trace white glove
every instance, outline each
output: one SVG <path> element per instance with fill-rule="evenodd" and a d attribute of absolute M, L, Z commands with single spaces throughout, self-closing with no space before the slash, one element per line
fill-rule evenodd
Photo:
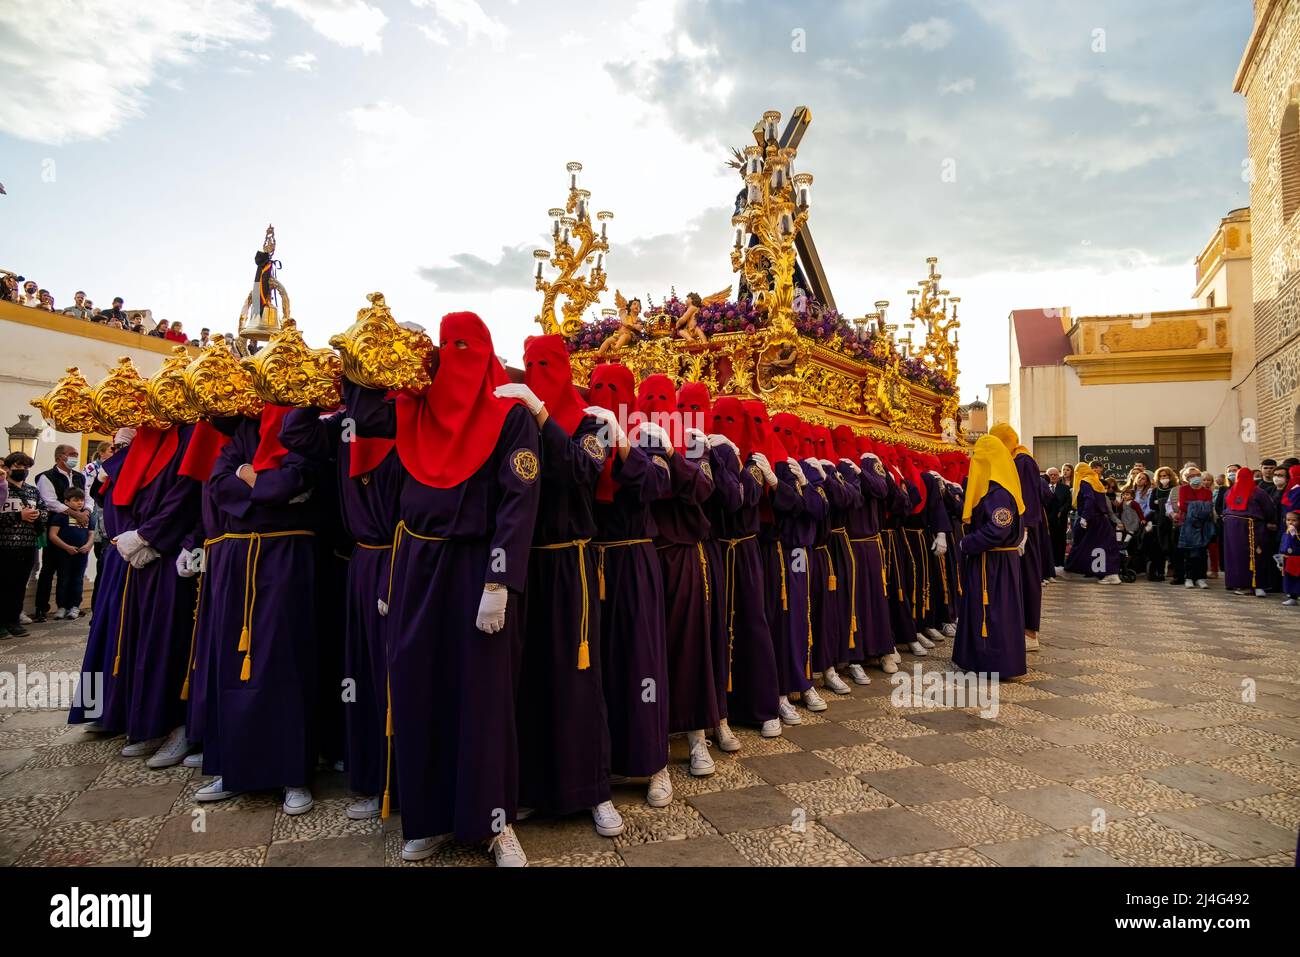
<path fill-rule="evenodd" d="M 804 462 L 814 468 L 823 479 L 825 478 L 825 471 L 820 461 L 816 457 L 803 460 Z"/>
<path fill-rule="evenodd" d="M 712 444 L 709 439 L 702 431 L 691 428 L 684 431 L 686 441 L 687 457 L 694 459 L 703 457 L 705 452 Z"/>
<path fill-rule="evenodd" d="M 536 416 L 545 408 L 545 404 L 527 385 L 520 383 L 508 383 L 497 387 L 494 391 L 494 395 L 499 398 L 514 399 L 522 400 L 532 415 Z"/>
<path fill-rule="evenodd" d="M 1152 522 L 1146 522 L 1144 528 L 1148 532 L 1152 530 Z"/>
<path fill-rule="evenodd" d="M 798 460 L 792 457 L 788 457 L 786 461 L 794 475 L 798 488 L 808 484 L 807 479 Z"/>
<path fill-rule="evenodd" d="M 619 423 L 617 415 L 611 410 L 596 406 L 591 406 L 584 409 L 584 413 L 598 420 L 602 425 L 600 438 L 610 448 L 626 444 L 626 435 Z"/>
<path fill-rule="evenodd" d="M 190 571 L 195 574 L 200 574 L 206 572 L 206 556 L 205 549 L 201 547 L 196 547 L 190 551 Z"/>
<path fill-rule="evenodd" d="M 289 500 L 288 504 L 298 504 L 306 502 L 311 496 L 313 490 L 309 488 L 303 492 Z"/>
<path fill-rule="evenodd" d="M 139 536 L 138 532 L 131 530 L 118 535 L 115 541 L 118 551 L 122 558 L 128 561 L 140 550 L 148 546 L 147 542 Z"/>
<path fill-rule="evenodd" d="M 937 556 L 941 556 L 945 555 L 948 548 L 946 533 L 942 532 L 937 532 L 932 545 L 932 550 Z"/>
<path fill-rule="evenodd" d="M 195 573 L 191 568 L 190 563 L 190 549 L 182 549 L 178 555 L 175 564 L 176 571 L 179 577 L 186 578 L 193 577 Z"/>
<path fill-rule="evenodd" d="M 475 626 L 484 633 L 492 634 L 501 631 L 505 624 L 508 591 L 504 586 L 491 590 L 485 588 L 481 597 Z"/>
<path fill-rule="evenodd" d="M 860 466 L 850 458 L 846 457 L 843 457 L 839 460 L 853 469 L 856 474 L 861 472 Z"/>
<path fill-rule="evenodd" d="M 1080 527 L 1086 529 L 1088 528 L 1087 520 L 1080 518 L 1079 521 Z"/>
<path fill-rule="evenodd" d="M 160 552 L 146 544 L 145 546 L 137 550 L 128 561 L 133 568 L 140 569 L 144 567 L 160 557 Z"/>
<path fill-rule="evenodd" d="M 1020 542 L 1017 547 L 1018 554 L 1022 557 L 1025 553 L 1025 551 L 1028 534 L 1027 529 L 1023 534 Z"/>
<path fill-rule="evenodd" d="M 643 445 L 647 444 L 645 439 L 652 439 L 662 448 L 666 450 L 673 448 L 667 433 L 658 423 L 646 421 L 639 424 L 639 434 Z"/>
<path fill-rule="evenodd" d="M 739 450 L 735 443 L 725 435 L 719 434 L 708 434 L 707 441 L 710 447 L 718 447 L 724 445 L 729 446 L 738 457 L 739 455 Z"/>
<path fill-rule="evenodd" d="M 778 481 L 769 461 L 765 454 L 758 452 L 751 454 L 751 459 L 758 468 L 763 477 L 766 484 L 770 487 L 775 487 Z"/>

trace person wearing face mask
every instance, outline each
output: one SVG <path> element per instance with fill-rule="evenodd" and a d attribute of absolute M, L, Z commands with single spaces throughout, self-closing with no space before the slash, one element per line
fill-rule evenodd
<path fill-rule="evenodd" d="M 1157 467 L 1151 511 L 1154 515 L 1155 534 L 1149 537 L 1153 540 L 1148 576 L 1153 581 L 1168 581 L 1172 584 L 1182 584 L 1182 557 L 1177 547 L 1177 495 L 1180 482 L 1176 472 L 1169 466 Z"/>
<path fill-rule="evenodd" d="M 1204 477 L 1197 466 L 1188 466 L 1183 473 L 1184 484 L 1179 486 L 1177 502 L 1179 534 L 1178 546 L 1183 555 L 1183 579 L 1185 587 L 1209 588 L 1207 576 L 1208 546 L 1214 535 L 1212 492 L 1204 483 Z"/>
<path fill-rule="evenodd" d="M 4 460 L 0 481 L 5 483 L 5 495 L 0 506 L 0 638 L 23 637 L 29 633 L 20 622 L 24 594 L 35 560 L 37 539 L 45 527 L 48 512 L 36 487 L 27 482 L 32 459 L 23 452 L 12 452 Z"/>
<path fill-rule="evenodd" d="M 79 457 L 76 449 L 69 445 L 58 445 L 55 450 L 55 465 L 38 476 L 36 486 L 48 514 L 66 514 L 71 522 L 79 528 L 89 528 L 90 512 L 83 504 L 81 508 L 71 508 L 62 499 L 69 487 L 78 488 L 85 494 L 85 477 L 79 469 Z M 62 578 L 67 562 L 67 553 L 52 544 L 47 544 L 41 554 L 41 568 L 37 583 L 32 618 L 33 622 L 46 622 L 55 578 Z"/>
<path fill-rule="evenodd" d="M 1250 469 L 1239 469 L 1231 473 L 1234 479 L 1224 498 L 1223 523 L 1224 530 L 1223 547 L 1225 566 L 1225 587 L 1239 595 L 1255 594 L 1260 597 L 1266 596 L 1263 573 L 1266 564 L 1274 564 L 1267 559 L 1274 552 L 1265 550 L 1265 526 L 1270 516 L 1274 514 L 1274 507 L 1266 490 L 1257 484 Z"/>

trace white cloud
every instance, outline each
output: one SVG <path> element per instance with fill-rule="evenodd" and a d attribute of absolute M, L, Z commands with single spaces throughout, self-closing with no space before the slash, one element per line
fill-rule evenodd
<path fill-rule="evenodd" d="M 411 114 L 405 107 L 387 100 L 381 100 L 347 111 L 345 117 L 361 138 L 360 165 L 371 170 L 390 169 L 406 166 L 417 161 L 417 153 L 430 143 L 431 131 L 428 122 Z"/>
<path fill-rule="evenodd" d="M 192 64 L 200 55 L 236 42 L 257 42 L 269 28 L 250 0 L 229 0 L 196 6 L 183 0 L 157 0 L 146 5 L 130 0 L 107 0 L 91 5 L 72 5 L 41 0 L 6 0 L 0 7 L 0 74 L 6 78 L 0 102 L 0 128 L 20 138 L 53 145 L 102 137 L 143 113 L 147 89 L 165 70 Z"/>
<path fill-rule="evenodd" d="M 388 20 L 382 10 L 361 0 L 272 0 L 273 7 L 290 11 L 309 23 L 316 32 L 341 46 L 359 48 L 365 53 L 380 52 L 382 31 Z"/>
<path fill-rule="evenodd" d="M 904 47 L 917 46 L 926 51 L 934 51 L 942 48 L 950 42 L 954 32 L 951 23 L 943 18 L 934 17 L 908 25 L 898 42 Z"/>
<path fill-rule="evenodd" d="M 285 60 L 285 65 L 287 69 L 298 71 L 313 73 L 316 69 L 317 58 L 315 54 L 310 52 L 303 52 L 303 53 L 291 56 Z"/>
<path fill-rule="evenodd" d="M 431 8 L 437 18 L 452 27 L 465 33 L 467 40 L 472 42 L 481 37 L 496 47 L 504 40 L 509 31 L 503 22 L 487 14 L 477 0 L 410 0 L 418 8 Z M 433 27 L 439 37 L 435 42 L 443 42 L 445 34 Z M 431 39 L 436 39 L 427 31 L 423 31 Z"/>
<path fill-rule="evenodd" d="M 975 88 L 976 82 L 973 77 L 966 77 L 959 80 L 940 84 L 939 91 L 941 95 L 956 94 L 961 94 L 973 91 Z"/>

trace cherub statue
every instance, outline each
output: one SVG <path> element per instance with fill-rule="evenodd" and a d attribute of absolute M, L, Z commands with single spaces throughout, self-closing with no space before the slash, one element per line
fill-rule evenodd
<path fill-rule="evenodd" d="M 623 297 L 620 290 L 615 290 L 615 303 L 618 310 L 618 328 L 601 345 L 598 350 L 598 357 L 606 358 L 610 352 L 623 348 L 645 333 L 645 326 L 640 317 L 642 305 L 639 298 L 633 298 L 630 302 Z"/>
<path fill-rule="evenodd" d="M 703 331 L 699 328 L 696 317 L 704 302 L 698 293 L 692 292 L 686 296 L 687 308 L 674 324 L 674 336 L 679 337 L 687 342 L 705 343 L 708 341 Z"/>

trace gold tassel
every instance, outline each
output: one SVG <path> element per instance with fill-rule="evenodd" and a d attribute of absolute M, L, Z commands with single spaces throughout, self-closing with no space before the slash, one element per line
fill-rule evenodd
<path fill-rule="evenodd" d="M 393 719 L 391 705 L 390 705 L 386 713 L 386 737 L 392 737 L 394 733 Z"/>
<path fill-rule="evenodd" d="M 240 680 L 244 682 L 250 681 L 251 673 L 251 655 L 246 653 L 244 657 L 241 669 Z"/>
<path fill-rule="evenodd" d="M 835 592 L 837 589 L 837 579 L 834 573 L 828 574 L 828 592 Z"/>
<path fill-rule="evenodd" d="M 120 666 L 121 660 L 121 656 L 119 652 L 115 658 L 112 673 L 113 677 L 117 677 L 119 673 Z"/>
<path fill-rule="evenodd" d="M 857 629 L 857 625 L 856 616 L 852 616 L 850 624 L 851 625 L 849 646 L 850 650 L 856 647 L 855 636 Z"/>
<path fill-rule="evenodd" d="M 180 695 L 180 700 L 187 701 L 189 696 L 190 680 L 189 673 L 187 672 Z"/>
<path fill-rule="evenodd" d="M 250 647 L 249 640 L 249 631 L 247 627 L 242 628 L 237 651 L 242 652 L 248 652 Z"/>
<path fill-rule="evenodd" d="M 382 819 L 387 819 L 390 815 L 391 806 L 389 789 L 386 787 L 383 795 L 381 815 Z"/>
<path fill-rule="evenodd" d="M 603 547 L 598 547 L 598 560 L 597 564 L 598 578 L 598 589 L 599 599 L 603 602 L 606 598 L 605 565 L 605 551 Z"/>
<path fill-rule="evenodd" d="M 778 539 L 777 544 L 778 557 L 780 569 L 780 579 L 781 581 L 780 594 L 783 612 L 788 610 L 788 601 L 786 581 L 786 574 L 783 549 L 781 542 Z"/>
<path fill-rule="evenodd" d="M 590 668 L 589 642 L 585 637 L 580 644 L 578 654 L 578 670 L 586 670 Z"/>

